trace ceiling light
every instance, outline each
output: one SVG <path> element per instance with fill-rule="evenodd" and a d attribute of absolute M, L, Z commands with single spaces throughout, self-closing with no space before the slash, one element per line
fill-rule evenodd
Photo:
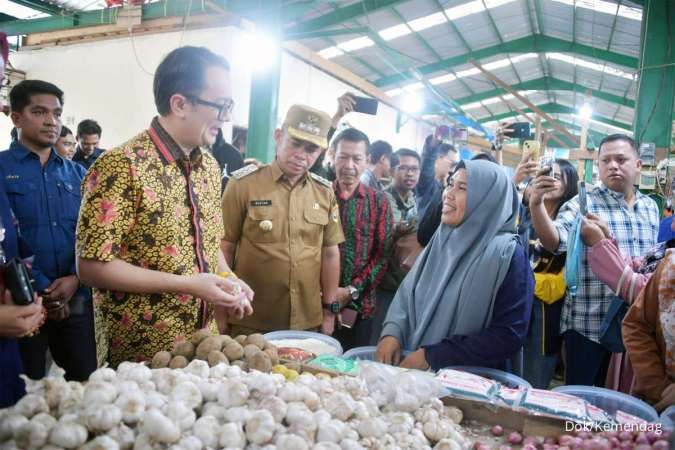
<path fill-rule="evenodd" d="M 551 0 L 553 1 L 575 7 L 585 9 L 614 16 L 618 14 L 621 17 L 633 20 L 642 21 L 642 13 L 641 9 L 620 5 L 617 10 L 617 5 L 618 4 L 602 0 Z"/>
<path fill-rule="evenodd" d="M 266 70 L 269 66 L 271 61 L 275 61 L 279 56 L 280 47 L 278 41 L 271 36 L 258 32 L 244 32 L 241 36 L 239 45 L 236 46 L 237 52 L 236 60 L 241 61 L 254 72 L 260 72 Z"/>
<path fill-rule="evenodd" d="M 593 112 L 592 107 L 588 103 L 584 103 L 582 107 L 579 110 L 579 115 L 582 119 L 587 120 L 591 118 Z"/>
<path fill-rule="evenodd" d="M 330 59 L 337 56 L 343 55 L 344 53 L 342 50 L 335 46 L 333 46 L 324 49 L 318 52 L 318 55 L 326 59 Z"/>
<path fill-rule="evenodd" d="M 378 33 L 383 40 L 388 41 L 411 33 L 410 29 L 407 24 L 403 23 L 404 24 L 399 24 L 382 30 Z"/>
<path fill-rule="evenodd" d="M 344 51 L 347 52 L 355 51 L 364 48 L 369 47 L 374 45 L 374 42 L 368 37 L 363 36 L 363 37 L 356 38 L 351 40 L 340 43 L 338 45 L 339 48 Z"/>
<path fill-rule="evenodd" d="M 424 101 L 421 95 L 413 93 L 407 93 L 402 99 L 400 104 L 403 111 L 411 114 L 415 114 L 419 112 L 423 109 L 424 105 Z"/>
<path fill-rule="evenodd" d="M 418 32 L 432 27 L 446 22 L 447 21 L 444 14 L 440 12 L 409 21 L 407 25 L 415 31 Z"/>

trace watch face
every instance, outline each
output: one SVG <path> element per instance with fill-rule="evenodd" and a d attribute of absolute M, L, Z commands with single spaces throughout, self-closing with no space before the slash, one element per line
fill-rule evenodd
<path fill-rule="evenodd" d="M 340 306 L 339 302 L 335 302 L 330 304 L 330 309 L 332 313 L 336 314 L 340 312 Z"/>

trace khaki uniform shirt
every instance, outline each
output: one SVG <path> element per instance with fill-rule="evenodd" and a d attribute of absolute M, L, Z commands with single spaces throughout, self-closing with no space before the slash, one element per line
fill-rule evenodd
<path fill-rule="evenodd" d="M 338 245 L 344 241 L 335 195 L 331 183 L 313 174 L 308 174 L 293 187 L 288 183 L 277 162 L 258 168 L 248 166 L 234 173 L 228 184 L 222 199 L 225 240 L 237 244 L 234 269 L 239 277 L 249 284 L 255 293 L 253 304 L 254 314 L 241 320 L 231 319 L 231 323 L 245 327 L 262 330 L 305 329 L 317 327 L 322 323 L 321 276 L 321 260 L 322 248 Z"/>

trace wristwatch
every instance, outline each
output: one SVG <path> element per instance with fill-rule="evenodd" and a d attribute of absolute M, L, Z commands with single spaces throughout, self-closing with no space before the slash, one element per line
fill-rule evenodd
<path fill-rule="evenodd" d="M 357 289 L 353 286 L 350 285 L 345 288 L 349 291 L 349 292 L 351 299 L 354 301 L 358 300 L 359 296 L 359 293 Z"/>
<path fill-rule="evenodd" d="M 324 303 L 322 304 L 323 308 L 334 314 L 338 314 L 341 310 L 341 306 L 340 302 L 336 301 L 329 303 Z"/>

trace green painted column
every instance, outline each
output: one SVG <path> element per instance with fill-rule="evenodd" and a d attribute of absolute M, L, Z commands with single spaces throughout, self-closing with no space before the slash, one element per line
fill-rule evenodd
<path fill-rule="evenodd" d="M 675 1 L 669 0 L 644 0 L 641 37 L 640 68 L 634 124 L 634 136 L 638 143 L 655 143 L 657 149 L 668 149 L 671 143 L 672 122 L 675 93 L 675 19 Z"/>
<path fill-rule="evenodd" d="M 281 51 L 279 46 L 278 51 L 267 63 L 264 70 L 254 71 L 252 75 L 250 99 L 246 156 L 268 164 L 275 158 L 275 146 L 273 135 L 277 125 L 277 117 L 281 62 Z M 281 45 L 281 36 L 279 19 L 281 15 L 281 0 L 270 0 L 264 4 L 271 10 L 271 3 L 275 3 L 279 10 L 279 14 L 269 14 L 274 18 L 272 22 L 258 23 L 258 30 L 275 39 Z"/>

